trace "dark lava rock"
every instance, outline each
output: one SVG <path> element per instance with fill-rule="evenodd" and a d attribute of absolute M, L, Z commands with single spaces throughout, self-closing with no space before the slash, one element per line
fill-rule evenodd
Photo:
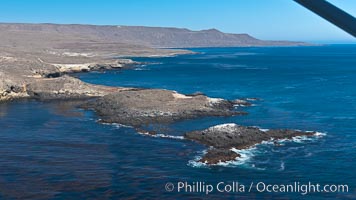
<path fill-rule="evenodd" d="M 101 118 L 101 122 L 112 123 L 119 123 L 136 127 L 140 127 L 151 124 L 170 123 L 178 120 L 194 118 L 206 116 L 229 116 L 246 113 L 233 111 L 233 105 L 228 101 L 222 99 L 210 98 L 202 95 L 194 96 L 187 96 L 173 91 L 157 89 L 136 89 L 117 92 L 99 98 L 94 101 L 86 103 L 81 107 L 88 109 L 94 109 Z"/>
<path fill-rule="evenodd" d="M 201 131 L 195 131 L 186 133 L 185 136 L 187 138 L 209 146 L 212 146 L 216 148 L 234 148 L 241 149 L 272 139 L 289 139 L 296 136 L 310 136 L 316 133 L 312 132 L 306 132 L 294 130 L 281 129 L 275 130 L 271 130 L 263 131 L 258 128 L 254 127 L 250 127 L 240 126 L 236 124 L 223 124 L 221 125 L 217 125 Z"/>
<path fill-rule="evenodd" d="M 149 135 L 154 136 L 152 135 L 157 135 L 157 132 L 152 130 L 147 130 L 139 128 L 136 128 L 136 130 L 137 132 L 142 134 Z"/>
<path fill-rule="evenodd" d="M 208 146 L 213 147 L 208 152 L 202 159 L 201 161 L 214 164 L 221 160 L 222 161 L 234 160 L 237 156 L 230 150 L 233 148 L 240 149 L 244 149 L 260 143 L 264 141 L 282 139 L 290 139 L 296 136 L 311 136 L 315 134 L 315 132 L 306 132 L 295 130 L 280 129 L 274 130 L 262 130 L 258 128 L 254 127 L 249 127 L 241 126 L 231 123 L 233 124 L 225 124 L 214 126 L 204 130 L 199 131 L 195 131 L 189 132 L 185 134 L 185 138 L 195 141 Z"/>
<path fill-rule="evenodd" d="M 219 149 L 211 148 L 213 149 L 209 149 L 208 152 L 198 161 L 200 162 L 208 164 L 216 164 L 220 162 L 224 162 L 234 160 L 240 156 L 239 154 L 230 150 L 224 149 Z"/>

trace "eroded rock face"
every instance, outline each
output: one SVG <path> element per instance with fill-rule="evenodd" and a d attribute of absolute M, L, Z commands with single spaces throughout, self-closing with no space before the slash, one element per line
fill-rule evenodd
<path fill-rule="evenodd" d="M 208 116 L 230 116 L 245 113 L 241 112 L 233 111 L 233 105 L 231 102 L 221 99 L 210 98 L 203 95 L 191 96 L 187 96 L 173 91 L 157 89 L 131 89 L 133 90 L 122 91 L 110 94 L 88 103 L 84 104 L 82 107 L 95 110 L 101 118 L 103 122 L 112 123 L 119 123 L 136 127 L 140 127 L 148 124 L 163 123 L 167 123 L 183 119 L 187 119 Z"/>
<path fill-rule="evenodd" d="M 254 127 L 248 127 L 242 126 L 235 124 L 224 124 L 220 125 L 217 125 L 201 131 L 195 131 L 186 133 L 185 137 L 192 140 L 200 142 L 200 143 L 218 148 L 236 148 L 240 149 L 244 148 L 272 139 L 278 139 L 291 138 L 296 136 L 313 135 L 313 132 L 306 132 L 294 130 L 281 129 L 277 130 L 265 130 L 263 131 L 258 128 Z"/>
<path fill-rule="evenodd" d="M 118 91 L 125 88 L 112 87 L 96 85 L 86 83 L 78 79 L 65 75 L 57 78 L 43 78 L 32 81 L 26 86 L 26 90 L 28 94 L 31 98 L 42 100 L 49 100 L 62 99 L 66 100 L 75 99 L 83 99 L 92 97 L 96 97 L 103 96 L 110 93 Z"/>
<path fill-rule="evenodd" d="M 0 71 L 0 102 L 5 101 L 11 100 L 17 98 L 23 98 L 28 97 L 28 95 L 26 91 L 26 85 L 25 81 L 21 80 L 20 79 L 11 77 L 11 76 Z"/>
<path fill-rule="evenodd" d="M 231 151 L 232 148 L 240 149 L 244 149 L 260 143 L 264 141 L 281 139 L 289 139 L 296 136 L 311 136 L 315 134 L 315 132 L 307 132 L 295 130 L 280 129 L 274 130 L 262 130 L 258 128 L 254 127 L 246 127 L 232 123 L 230 124 L 225 124 L 214 126 L 204 130 L 199 131 L 195 131 L 189 132 L 185 134 L 185 138 L 193 140 L 205 145 L 212 147 L 208 152 L 201 160 L 210 164 L 215 164 L 221 161 L 227 161 L 229 157 L 233 160 L 238 157 L 235 152 Z"/>
<path fill-rule="evenodd" d="M 78 61 L 76 57 L 63 57 L 62 62 L 65 64 L 56 64 L 48 62 L 40 58 L 32 57 L 27 58 L 25 53 L 23 57 L 16 57 L 11 54 L 3 54 L 0 49 L 0 101 L 6 101 L 24 98 L 33 98 L 42 100 L 63 99 L 72 99 L 96 97 L 105 95 L 111 92 L 115 92 L 124 89 L 119 87 L 116 88 L 85 83 L 77 78 L 71 77 L 65 74 L 74 72 L 100 70 L 107 70 L 115 68 L 122 68 L 129 67 L 140 64 L 129 59 L 107 59 L 87 60 L 92 62 L 86 64 L 85 60 L 78 60 L 85 64 L 66 64 L 67 62 Z"/>
<path fill-rule="evenodd" d="M 92 71 L 100 71 L 105 70 L 120 69 L 140 64 L 141 63 L 133 61 L 130 59 L 118 59 L 116 60 L 110 60 L 103 62 L 88 63 L 76 64 L 51 64 L 53 65 L 57 68 L 60 74 L 67 73 L 85 72 Z"/>
<path fill-rule="evenodd" d="M 230 150 L 211 148 L 213 149 L 209 149 L 207 153 L 204 155 L 205 156 L 198 161 L 204 163 L 209 164 L 216 164 L 220 162 L 224 162 L 234 160 L 240 157 L 241 156 L 237 153 Z"/>

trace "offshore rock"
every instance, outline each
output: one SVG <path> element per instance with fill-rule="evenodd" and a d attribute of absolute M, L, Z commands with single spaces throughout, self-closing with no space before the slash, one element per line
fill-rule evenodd
<path fill-rule="evenodd" d="M 185 134 L 185 138 L 186 138 L 214 148 L 208 150 L 208 153 L 201 160 L 210 164 L 215 164 L 221 161 L 227 161 L 229 157 L 233 160 L 240 156 L 232 153 L 231 148 L 240 149 L 245 149 L 260 143 L 264 141 L 273 140 L 284 139 L 290 139 L 297 136 L 313 136 L 316 132 L 307 132 L 296 130 L 281 129 L 271 130 L 264 130 L 254 127 L 246 127 L 232 123 L 230 124 L 223 124 L 214 126 L 204 130 L 196 131 L 189 132 Z"/>

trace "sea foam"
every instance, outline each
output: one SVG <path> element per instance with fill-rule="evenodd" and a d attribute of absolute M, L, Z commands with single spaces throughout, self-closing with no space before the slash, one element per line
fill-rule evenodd
<path fill-rule="evenodd" d="M 205 150 L 199 153 L 201 154 L 197 156 L 192 160 L 188 160 L 188 166 L 201 168 L 202 167 L 217 166 L 232 167 L 243 166 L 259 170 L 265 170 L 265 168 L 256 167 L 254 163 L 251 163 L 251 159 L 256 155 L 262 153 L 259 148 L 260 145 L 275 145 L 275 142 L 278 142 L 279 145 L 284 146 L 284 143 L 289 142 L 302 143 L 308 141 L 312 141 L 317 139 L 326 135 L 326 133 L 320 132 L 316 132 L 313 136 L 296 136 L 289 139 L 282 139 L 276 140 L 272 138 L 271 140 L 261 142 L 261 143 L 254 145 L 249 148 L 245 149 L 239 149 L 233 148 L 230 150 L 238 154 L 241 156 L 231 161 L 221 162 L 214 164 L 208 165 L 207 163 L 199 162 L 199 160 L 208 152 Z M 285 171 L 285 164 L 282 160 L 279 171 Z M 259 129 L 265 132 L 270 129 Z M 313 132 L 315 131 L 305 131 L 308 132 Z M 218 127 L 221 128 L 223 127 Z"/>
<path fill-rule="evenodd" d="M 248 163 L 254 155 L 258 153 L 258 149 L 254 146 L 246 149 L 241 149 L 232 148 L 231 151 L 232 151 L 239 154 L 241 156 L 234 160 L 222 162 L 221 161 L 216 164 L 209 164 L 202 162 L 198 161 L 207 153 L 207 150 L 201 151 L 198 156 L 194 157 L 194 159 L 188 161 L 188 166 L 200 168 L 204 168 L 212 166 L 234 167 L 241 166 L 253 167 L 259 170 L 265 170 L 262 168 L 258 168 L 254 166 L 248 164 Z"/>
<path fill-rule="evenodd" d="M 182 136 L 169 135 L 163 134 L 150 134 L 147 132 L 138 132 L 139 134 L 152 137 L 159 138 L 167 138 L 174 139 L 183 140 L 186 139 Z"/>

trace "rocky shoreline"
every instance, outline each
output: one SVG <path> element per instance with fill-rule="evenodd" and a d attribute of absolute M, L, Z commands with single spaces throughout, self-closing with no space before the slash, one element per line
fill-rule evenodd
<path fill-rule="evenodd" d="M 120 69 L 135 66 L 141 64 L 128 59 L 112 61 L 110 63 L 71 65 L 50 65 L 39 73 L 37 71 L 31 76 L 18 76 L 3 76 L 8 72 L 4 71 L 0 71 L 0 102 L 10 101 L 16 99 L 28 98 L 42 101 L 55 100 L 81 100 L 80 107 L 86 109 L 94 110 L 99 118 L 101 123 L 116 123 L 133 127 L 139 132 L 144 132 L 150 135 L 157 135 L 154 131 L 145 128 L 153 124 L 165 124 L 187 119 L 191 119 L 209 116 L 222 117 L 248 114 L 240 110 L 236 111 L 235 107 L 243 107 L 252 105 L 251 101 L 257 101 L 257 98 L 230 100 L 208 97 L 202 93 L 198 93 L 184 95 L 171 90 L 113 87 L 90 84 L 70 76 L 71 73 L 82 72 L 86 72 L 96 70 L 105 70 Z M 185 133 L 183 138 L 194 141 L 209 147 L 208 152 L 198 161 L 207 164 L 214 164 L 238 159 L 241 155 L 233 151 L 233 149 L 245 149 L 267 140 L 289 139 L 298 136 L 313 136 L 315 132 L 306 132 L 291 130 L 262 130 L 255 127 L 246 127 L 233 124 L 218 125 L 204 130 Z M 20 73 L 28 73 L 28 71 L 24 70 Z"/>
<path fill-rule="evenodd" d="M 14 59 L 12 60 L 0 62 L 0 102 L 4 102 L 18 99 L 29 98 L 42 100 L 65 99 L 90 98 L 102 96 L 117 91 L 129 89 L 129 88 L 112 87 L 90 84 L 84 82 L 69 75 L 78 72 L 84 72 L 100 70 L 123 69 L 121 68 L 129 67 L 140 64 L 129 59 L 124 59 L 108 60 L 107 62 L 103 62 L 83 64 L 55 64 L 45 63 L 42 61 L 19 59 Z"/>

